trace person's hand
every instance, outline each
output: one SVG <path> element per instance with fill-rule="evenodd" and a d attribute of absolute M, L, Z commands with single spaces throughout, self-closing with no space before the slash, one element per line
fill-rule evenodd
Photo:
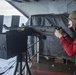
<path fill-rule="evenodd" d="M 65 37 L 68 35 L 64 29 L 60 29 L 62 35 Z"/>
<path fill-rule="evenodd" d="M 54 34 L 55 34 L 56 37 L 60 38 L 64 35 L 62 35 L 62 30 L 60 29 L 61 30 L 57 29 L 56 29 Z"/>

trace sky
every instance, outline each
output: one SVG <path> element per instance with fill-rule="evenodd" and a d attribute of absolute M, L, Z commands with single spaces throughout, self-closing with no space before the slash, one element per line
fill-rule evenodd
<path fill-rule="evenodd" d="M 0 15 L 7 15 L 5 16 L 9 15 L 7 16 L 12 15 L 22 15 L 20 12 L 7 2 L 4 0 L 0 0 Z"/>
<path fill-rule="evenodd" d="M 21 26 L 23 22 L 25 25 L 28 19 L 21 13 L 10 4 L 6 1 L 4 0 L 0 0 L 0 15 L 4 15 L 3 25 L 4 24 L 6 24 L 9 28 L 11 24 L 11 19 L 12 17 L 10 16 L 15 15 L 20 15 L 19 27 L 20 26 Z M 7 32 L 6 31 L 3 27 L 3 32 Z"/>

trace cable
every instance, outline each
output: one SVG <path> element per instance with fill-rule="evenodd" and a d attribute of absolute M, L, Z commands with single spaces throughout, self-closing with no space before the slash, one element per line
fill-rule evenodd
<path fill-rule="evenodd" d="M 30 48 L 38 42 L 39 42 L 41 41 L 37 41 L 34 43 L 29 47 L 28 46 L 28 50 Z"/>
<path fill-rule="evenodd" d="M 34 43 L 29 47 L 28 46 L 28 50 L 30 48 L 38 42 L 39 42 L 41 41 L 37 41 Z M 22 70 L 22 72 L 25 68 L 26 64 L 25 64 Z M 32 57 L 31 58 L 30 60 L 35 56 L 38 52 Z M 20 75 L 20 73 L 18 74 Z M 29 54 L 29 56 L 30 56 L 30 55 Z"/>

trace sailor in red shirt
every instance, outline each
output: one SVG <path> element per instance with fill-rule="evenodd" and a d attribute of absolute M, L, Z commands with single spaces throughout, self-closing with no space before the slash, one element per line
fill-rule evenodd
<path fill-rule="evenodd" d="M 76 54 L 76 39 L 74 39 L 67 35 L 68 34 L 64 31 L 66 30 L 60 29 L 56 29 L 54 35 L 55 33 L 55 36 L 59 38 L 62 46 L 68 55 L 71 56 L 75 54 Z M 73 28 L 73 29 L 76 33 L 76 11 L 74 11 L 71 13 L 70 14 L 68 18 L 68 28 Z"/>

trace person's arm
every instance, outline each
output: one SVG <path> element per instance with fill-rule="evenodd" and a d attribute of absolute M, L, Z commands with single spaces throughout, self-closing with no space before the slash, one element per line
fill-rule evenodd
<path fill-rule="evenodd" d="M 71 43 L 75 40 L 73 38 L 68 35 L 64 37 L 69 43 Z"/>
<path fill-rule="evenodd" d="M 76 40 L 73 41 L 70 37 L 66 38 L 64 38 L 63 35 L 60 39 L 61 44 L 64 49 L 69 56 L 71 56 L 75 54 L 76 52 Z"/>
<path fill-rule="evenodd" d="M 67 32 L 63 29 L 60 29 L 61 33 L 62 36 L 70 43 L 71 43 L 75 40 L 73 38 L 69 36 Z"/>

